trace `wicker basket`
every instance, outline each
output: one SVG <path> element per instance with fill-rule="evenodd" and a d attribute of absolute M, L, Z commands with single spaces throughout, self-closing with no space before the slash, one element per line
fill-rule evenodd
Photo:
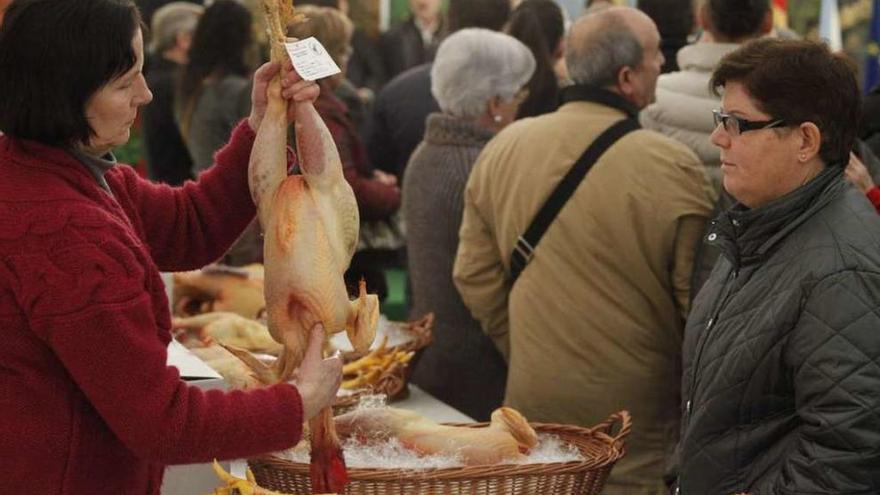
<path fill-rule="evenodd" d="M 407 385 L 412 372 L 420 358 L 422 350 L 432 342 L 432 336 L 434 320 L 434 313 L 429 313 L 419 319 L 409 322 L 392 322 L 406 333 L 412 336 L 412 339 L 402 344 L 392 347 L 393 351 L 413 351 L 415 354 L 408 364 L 397 363 L 384 371 L 382 375 L 372 387 L 355 394 L 338 397 L 334 405 L 337 412 L 345 410 L 356 405 L 363 394 L 384 394 L 392 401 L 404 398 L 408 392 Z M 349 352 L 343 355 L 344 361 L 349 362 L 356 360 L 367 353 Z"/>
<path fill-rule="evenodd" d="M 614 464 L 625 455 L 624 439 L 631 431 L 631 417 L 626 410 L 611 415 L 607 420 L 592 428 L 538 423 L 532 425 L 538 433 L 556 435 L 579 449 L 586 460 L 562 463 L 477 466 L 420 471 L 385 469 L 352 469 L 348 471 L 350 481 L 344 495 L 546 495 L 599 495 Z M 291 462 L 274 456 L 266 456 L 249 460 L 249 465 L 261 487 L 295 495 L 311 495 L 308 464 Z M 616 434 L 611 431 L 619 423 L 619 429 Z M 482 423 L 464 426 L 486 426 Z"/>

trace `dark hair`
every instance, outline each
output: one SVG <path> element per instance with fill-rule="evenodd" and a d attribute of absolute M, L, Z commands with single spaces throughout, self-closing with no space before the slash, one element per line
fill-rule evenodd
<path fill-rule="evenodd" d="M 464 28 L 475 27 L 499 31 L 503 28 L 511 13 L 510 0 L 450 0 L 447 15 L 446 29 L 448 34 Z"/>
<path fill-rule="evenodd" d="M 517 118 L 536 116 L 554 111 L 558 105 L 559 86 L 553 66 L 553 55 L 564 33 L 564 21 L 562 11 L 553 0 L 524 0 L 513 12 L 507 28 L 508 33 L 522 42 L 531 50 L 536 62 L 536 69 L 527 85 L 530 94 L 518 109 Z"/>
<path fill-rule="evenodd" d="M 0 130 L 12 136 L 53 145 L 69 145 L 90 140 L 94 133 L 85 116 L 85 108 L 90 97 L 102 87 L 130 70 L 137 63 L 132 41 L 141 23 L 138 10 L 130 0 L 17 0 L 7 10 L 0 34 Z"/>
<path fill-rule="evenodd" d="M 688 37 L 695 28 L 695 21 L 692 0 L 639 0 L 638 9 L 642 11 L 652 19 L 656 25 L 661 38 L 661 51 L 664 55 L 665 61 L 662 71 L 664 73 L 678 70 L 677 53 L 680 49 L 688 44 Z"/>
<path fill-rule="evenodd" d="M 819 155 L 826 165 L 846 166 L 856 135 L 861 112 L 859 91 L 852 64 L 843 57 L 833 54 L 825 44 L 801 40 L 764 39 L 749 42 L 723 58 L 713 74 L 710 85 L 717 95 L 721 87 L 730 82 L 742 83 L 751 98 L 759 109 L 774 119 L 784 119 L 788 125 L 796 125 L 811 121 L 820 129 L 822 140 Z"/>
<path fill-rule="evenodd" d="M 176 99 L 181 120 L 181 130 L 187 129 L 190 118 L 201 95 L 205 80 L 211 77 L 221 78 L 228 75 L 248 76 L 250 70 L 247 63 L 247 52 L 252 43 L 252 17 L 248 8 L 234 0 L 218 0 L 206 9 L 197 26 L 188 55 L 189 59 L 181 74 Z"/>
<path fill-rule="evenodd" d="M 726 37 L 733 42 L 753 37 L 760 33 L 764 20 L 771 9 L 769 0 L 707 0 L 705 5 L 708 10 L 709 20 L 712 26 L 712 30 Z"/>
<path fill-rule="evenodd" d="M 330 8 L 339 9 L 340 4 L 339 0 L 299 0 L 295 3 L 297 7 L 307 5 L 312 5 L 320 7 L 326 7 Z"/>

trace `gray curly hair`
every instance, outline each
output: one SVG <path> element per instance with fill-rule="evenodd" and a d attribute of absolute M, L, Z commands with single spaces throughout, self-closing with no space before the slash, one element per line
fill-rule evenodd
<path fill-rule="evenodd" d="M 453 33 L 442 42 L 436 55 L 431 72 L 432 82 L 432 93 L 443 112 L 461 118 L 474 119 L 483 114 L 489 101 L 496 96 L 509 101 L 529 81 L 535 69 L 536 63 L 530 50 L 518 40 L 506 34 L 480 28 L 466 28 Z"/>

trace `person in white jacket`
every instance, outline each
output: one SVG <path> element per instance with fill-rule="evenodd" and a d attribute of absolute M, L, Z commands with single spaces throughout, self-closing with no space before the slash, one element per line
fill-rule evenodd
<path fill-rule="evenodd" d="M 684 143 L 694 151 L 706 167 L 716 191 L 721 190 L 720 158 L 718 148 L 711 144 L 709 137 L 715 127 L 712 118 L 712 111 L 720 106 L 720 99 L 711 93 L 708 84 L 712 72 L 722 57 L 731 52 L 747 41 L 769 34 L 773 27 L 772 12 L 769 0 L 704 0 L 698 12 L 699 25 L 704 30 L 699 42 L 684 47 L 676 54 L 680 71 L 661 75 L 658 81 L 655 102 L 640 112 L 640 121 L 643 127 L 660 132 Z"/>

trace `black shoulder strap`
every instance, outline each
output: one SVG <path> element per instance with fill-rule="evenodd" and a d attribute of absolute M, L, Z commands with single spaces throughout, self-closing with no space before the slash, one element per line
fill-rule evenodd
<path fill-rule="evenodd" d="M 595 163 L 607 150 L 611 145 L 630 132 L 639 129 L 638 119 L 628 118 L 616 123 L 601 134 L 587 149 L 572 167 L 548 198 L 523 235 L 518 238 L 511 256 L 511 283 L 515 282 L 532 258 L 539 241 Z"/>

